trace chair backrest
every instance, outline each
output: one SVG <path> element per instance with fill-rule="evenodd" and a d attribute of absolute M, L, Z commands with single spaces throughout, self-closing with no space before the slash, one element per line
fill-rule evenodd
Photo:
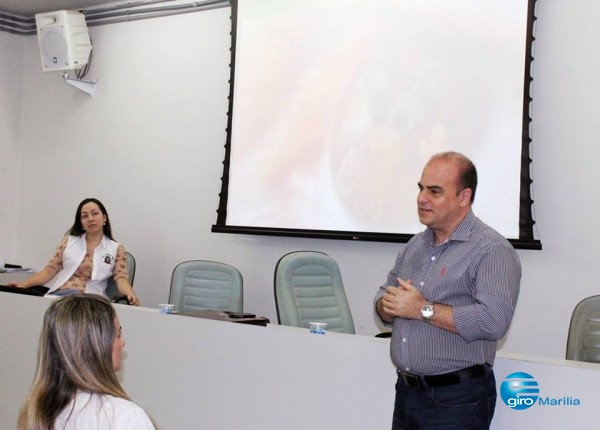
<path fill-rule="evenodd" d="M 584 299 L 577 304 L 572 315 L 568 334 L 566 354 L 566 359 L 579 361 L 600 363 L 600 295 L 596 295 Z"/>
<path fill-rule="evenodd" d="M 175 310 L 181 312 L 211 309 L 238 312 L 243 312 L 243 279 L 241 273 L 234 267 L 226 263 L 203 260 L 194 260 L 181 263 L 175 267 L 172 274 L 169 299 L 169 303 L 175 305 Z"/>
<path fill-rule="evenodd" d="M 279 324 L 298 327 L 309 328 L 311 322 L 327 322 L 327 331 L 355 334 L 355 329 L 353 320 L 344 289 L 341 274 L 337 263 L 329 256 L 321 252 L 311 251 L 295 251 L 282 256 L 276 265 L 274 277 L 275 300 Z"/>
<path fill-rule="evenodd" d="M 127 300 L 122 298 L 122 295 L 118 291 L 116 284 L 112 276 L 108 278 L 107 283 L 106 294 L 108 298 L 119 303 L 127 303 Z M 126 252 L 127 262 L 127 267 L 128 277 L 129 283 L 133 286 L 135 276 L 136 268 L 136 261 L 134 257 L 130 252 Z"/>

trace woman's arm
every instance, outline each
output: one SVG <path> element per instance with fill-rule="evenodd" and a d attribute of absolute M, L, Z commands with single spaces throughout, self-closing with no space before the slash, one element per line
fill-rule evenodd
<path fill-rule="evenodd" d="M 56 275 L 62 267 L 62 256 L 68 240 L 68 235 L 65 235 L 57 247 L 53 256 L 48 265 L 45 266 L 43 270 L 22 282 L 18 283 L 13 281 L 8 283 L 7 285 L 20 288 L 28 288 L 33 286 L 44 285 L 56 276 Z"/>
<path fill-rule="evenodd" d="M 44 285 L 49 281 L 57 274 L 58 270 L 48 265 L 44 269 L 36 274 L 20 283 L 12 281 L 7 283 L 6 285 L 21 288 L 28 288 L 33 286 Z"/>
<path fill-rule="evenodd" d="M 115 281 L 118 291 L 123 295 L 127 297 L 127 300 L 130 305 L 139 306 L 140 304 L 139 300 L 136 295 L 133 289 L 128 280 L 124 278 L 120 278 Z"/>
<path fill-rule="evenodd" d="M 139 306 L 139 301 L 129 281 L 127 254 L 122 244 L 119 244 L 117 248 L 114 267 L 113 268 L 113 276 L 119 293 L 127 297 L 127 302 L 131 305 Z"/>

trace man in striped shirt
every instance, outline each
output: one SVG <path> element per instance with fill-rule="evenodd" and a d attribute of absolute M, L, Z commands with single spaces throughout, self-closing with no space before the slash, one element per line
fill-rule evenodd
<path fill-rule="evenodd" d="M 417 201 L 419 220 L 428 228 L 413 237 L 399 254 L 386 282 L 379 290 L 375 298 L 376 312 L 385 324 L 393 327 L 391 343 L 391 358 L 397 369 L 396 396 L 392 430 L 427 430 L 442 429 L 471 430 L 489 429 L 496 403 L 496 384 L 492 368 L 496 352 L 497 341 L 504 336 L 510 325 L 519 293 L 521 274 L 520 261 L 512 245 L 501 235 L 476 217 L 471 209 L 477 185 L 477 172 L 472 162 L 461 153 L 447 152 L 432 156 L 426 165 L 421 176 Z"/>

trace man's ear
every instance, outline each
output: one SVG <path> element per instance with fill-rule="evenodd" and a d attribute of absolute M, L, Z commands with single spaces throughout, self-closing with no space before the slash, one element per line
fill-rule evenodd
<path fill-rule="evenodd" d="M 460 205 L 464 207 L 465 206 L 469 205 L 471 203 L 472 189 L 470 188 L 464 188 L 460 193 Z"/>

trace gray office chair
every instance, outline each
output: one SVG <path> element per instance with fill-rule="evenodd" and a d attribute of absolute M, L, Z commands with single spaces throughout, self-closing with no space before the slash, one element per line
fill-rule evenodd
<path fill-rule="evenodd" d="M 566 353 L 566 359 L 587 362 L 600 363 L 600 294 L 582 299 L 576 306 L 572 314 L 569 328 Z"/>
<path fill-rule="evenodd" d="M 282 256 L 276 265 L 274 277 L 275 301 L 279 324 L 299 327 L 308 328 L 311 322 L 327 322 L 327 331 L 355 334 L 355 329 L 353 320 L 344 289 L 341 274 L 337 263 L 329 256 L 321 252 L 311 251 L 295 251 Z"/>
<path fill-rule="evenodd" d="M 175 305 L 175 311 L 184 312 L 210 309 L 237 312 L 243 312 L 243 279 L 241 273 L 234 267 L 226 263 L 203 260 L 193 260 L 181 263 L 175 267 L 172 274 L 169 299 L 169 303 Z"/>
<path fill-rule="evenodd" d="M 118 290 L 115 282 L 112 276 L 107 280 L 106 296 L 110 299 L 115 303 L 128 304 L 126 297 L 121 294 Z M 136 266 L 136 261 L 134 257 L 130 252 L 126 252 L 127 260 L 127 265 L 128 277 L 129 283 L 133 286 L 135 276 Z"/>

